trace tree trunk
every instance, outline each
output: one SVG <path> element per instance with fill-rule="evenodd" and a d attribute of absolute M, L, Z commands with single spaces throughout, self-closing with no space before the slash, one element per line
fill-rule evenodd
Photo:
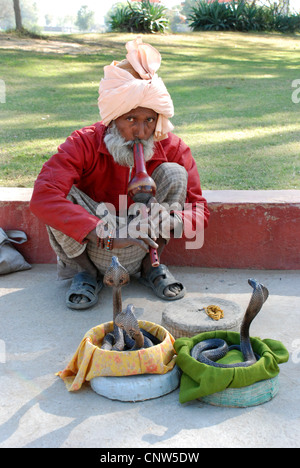
<path fill-rule="evenodd" d="M 16 28 L 18 30 L 22 30 L 22 23 L 21 12 L 19 0 L 13 0 L 15 16 Z"/>

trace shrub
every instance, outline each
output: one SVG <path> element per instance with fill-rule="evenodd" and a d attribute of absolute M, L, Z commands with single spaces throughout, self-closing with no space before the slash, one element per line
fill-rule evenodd
<path fill-rule="evenodd" d="M 141 2 L 136 2 L 132 4 L 128 2 L 125 4 L 117 4 L 115 8 L 113 8 L 108 18 L 107 23 L 112 31 L 145 33 L 151 33 L 164 32 L 168 25 L 168 19 L 166 15 L 167 8 L 162 5 L 152 3 L 148 0 L 144 0 Z"/>
<path fill-rule="evenodd" d="M 231 25 L 229 22 L 229 11 L 226 4 L 219 4 L 217 0 L 212 3 L 208 3 L 204 1 L 199 1 L 194 8 L 192 6 L 192 12 L 188 19 L 191 21 L 190 26 L 194 31 L 201 30 L 227 30 L 231 29 Z"/>
<path fill-rule="evenodd" d="M 117 5 L 113 6 L 107 17 L 106 22 L 108 25 L 111 31 L 128 31 L 130 27 L 131 16 L 131 12 L 127 5 L 119 4 L 115 4 Z"/>
<path fill-rule="evenodd" d="M 205 1 L 201 0 L 196 3 L 196 6 L 192 7 L 192 11 L 188 19 L 190 22 L 190 26 L 194 31 L 201 30 L 217 30 L 256 31 L 264 31 L 295 32 L 300 31 L 300 14 L 288 15 L 284 14 L 277 4 L 266 6 L 256 5 L 255 1 L 249 3 L 244 0 L 239 0 L 224 4 L 219 4 L 217 0 L 212 3 L 208 3 Z"/>

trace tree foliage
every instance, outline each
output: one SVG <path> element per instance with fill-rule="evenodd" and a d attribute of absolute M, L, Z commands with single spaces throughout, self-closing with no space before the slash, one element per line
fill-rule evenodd
<path fill-rule="evenodd" d="M 82 31 L 88 31 L 92 26 L 94 22 L 94 12 L 89 10 L 87 5 L 83 5 L 79 10 L 77 13 L 77 18 L 75 22 L 75 25 Z"/>
<path fill-rule="evenodd" d="M 0 29 L 8 30 L 9 29 L 17 29 L 18 31 L 22 31 L 25 29 L 23 28 L 33 30 L 37 29 L 38 15 L 37 4 L 32 0 L 18 0 L 16 3 L 12 0 L 0 0 Z M 17 14 L 13 4 L 16 4 Z"/>

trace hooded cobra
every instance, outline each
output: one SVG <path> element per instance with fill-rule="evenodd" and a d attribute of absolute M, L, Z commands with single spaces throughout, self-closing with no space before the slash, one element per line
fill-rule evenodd
<path fill-rule="evenodd" d="M 134 350 L 155 345 L 160 342 L 158 339 L 146 331 L 139 328 L 138 322 L 134 314 L 134 307 L 132 304 L 128 305 L 126 309 L 122 312 L 122 303 L 121 288 L 125 285 L 129 283 L 130 279 L 128 272 L 119 262 L 117 257 L 113 255 L 111 264 L 104 275 L 103 282 L 106 286 L 112 287 L 113 291 L 113 317 L 114 327 L 113 332 L 107 334 L 104 338 L 101 349 L 121 351 L 126 350 Z"/>
<path fill-rule="evenodd" d="M 154 345 L 148 336 L 145 336 L 145 330 L 141 331 L 139 327 L 138 322 L 134 314 L 134 305 L 130 304 L 120 313 L 119 313 L 115 319 L 115 324 L 120 328 L 125 331 L 124 339 L 127 346 L 130 350 L 135 350 L 143 348 L 148 348 Z"/>
<path fill-rule="evenodd" d="M 253 292 L 242 322 L 240 332 L 240 345 L 233 345 L 229 347 L 225 340 L 219 339 L 210 339 L 200 342 L 193 347 L 190 354 L 194 358 L 201 362 L 211 366 L 223 368 L 244 367 L 252 366 L 259 358 L 253 351 L 251 344 L 249 333 L 249 329 L 252 322 L 259 312 L 262 306 L 267 299 L 269 294 L 268 289 L 254 279 L 249 279 L 248 282 L 253 289 Z M 243 362 L 232 364 L 223 364 L 215 362 L 225 356 L 230 349 L 238 349 L 242 352 L 244 360 Z"/>

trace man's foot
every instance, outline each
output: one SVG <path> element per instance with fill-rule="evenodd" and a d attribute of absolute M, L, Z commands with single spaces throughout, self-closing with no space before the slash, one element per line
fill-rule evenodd
<path fill-rule="evenodd" d="M 174 277 L 170 272 L 166 266 L 161 264 L 157 267 L 150 267 L 150 269 L 146 269 L 142 270 L 140 280 L 141 283 L 149 287 L 151 287 L 157 296 L 165 300 L 176 300 L 182 298 L 185 294 L 186 291 L 184 286 L 178 281 Z"/>
<path fill-rule="evenodd" d="M 97 280 L 94 276 L 87 272 L 83 271 L 76 274 L 73 279 L 69 290 L 66 296 L 66 303 L 68 307 L 73 309 L 80 310 L 89 308 L 95 305 L 98 301 L 98 294 L 101 290 L 103 286 L 102 278 Z"/>

